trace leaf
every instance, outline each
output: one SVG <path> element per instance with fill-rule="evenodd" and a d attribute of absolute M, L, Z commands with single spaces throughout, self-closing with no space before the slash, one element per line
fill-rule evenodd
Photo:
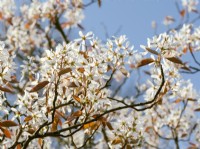
<path fill-rule="evenodd" d="M 198 100 L 191 98 L 186 99 L 189 101 L 193 101 L 194 102 Z"/>
<path fill-rule="evenodd" d="M 174 63 L 175 63 L 183 65 L 183 63 L 179 58 L 175 57 L 167 57 L 169 58 L 165 58 Z"/>
<path fill-rule="evenodd" d="M 28 121 L 32 120 L 33 117 L 31 116 L 27 116 L 24 120 L 24 122 L 28 122 Z"/>
<path fill-rule="evenodd" d="M 109 129 L 110 130 L 114 130 L 110 122 L 107 122 L 106 124 Z"/>
<path fill-rule="evenodd" d="M 184 66 L 180 68 L 183 69 L 187 71 L 190 71 L 191 72 L 190 68 L 186 67 L 188 66 Z"/>
<path fill-rule="evenodd" d="M 12 91 L 10 89 L 0 86 L 0 90 L 5 92 L 12 93 Z"/>
<path fill-rule="evenodd" d="M 70 123 L 77 117 L 75 117 L 71 115 L 66 119 L 68 120 L 63 123 Z"/>
<path fill-rule="evenodd" d="M 49 82 L 50 81 L 42 81 L 44 82 L 40 82 L 29 91 L 31 92 L 36 92 L 45 87 Z"/>
<path fill-rule="evenodd" d="M 151 53 L 156 55 L 160 54 L 158 52 L 147 47 L 145 47 L 146 50 Z"/>
<path fill-rule="evenodd" d="M 17 80 L 16 76 L 11 76 L 11 80 L 10 83 L 19 83 Z"/>
<path fill-rule="evenodd" d="M 79 87 L 73 82 L 68 82 L 67 85 L 67 87 L 74 88 L 75 87 Z"/>
<path fill-rule="evenodd" d="M 108 73 L 111 69 L 112 71 L 112 66 L 108 65 L 107 67 L 107 71 Z"/>
<path fill-rule="evenodd" d="M 8 129 L 4 129 L 3 132 L 7 138 L 11 138 L 11 134 L 9 130 Z"/>
<path fill-rule="evenodd" d="M 11 138 L 11 134 L 9 130 L 1 127 L 0 128 L 4 134 L 7 138 Z"/>
<path fill-rule="evenodd" d="M 162 105 L 163 101 L 163 98 L 161 97 L 160 96 L 157 102 L 158 105 Z"/>
<path fill-rule="evenodd" d="M 82 111 L 80 110 L 79 110 L 75 112 L 66 119 L 68 120 L 64 123 L 70 123 L 71 122 L 76 118 L 82 115 Z"/>
<path fill-rule="evenodd" d="M 38 144 L 39 144 L 41 148 L 43 144 L 43 139 L 41 138 L 38 139 Z"/>
<path fill-rule="evenodd" d="M 80 73 L 84 73 L 85 69 L 82 67 L 77 69 Z"/>
<path fill-rule="evenodd" d="M 82 30 L 84 30 L 84 28 L 81 24 L 77 24 L 78 27 Z"/>
<path fill-rule="evenodd" d="M 71 72 L 73 70 L 70 68 L 63 68 L 65 69 L 61 69 L 58 73 L 59 77 L 60 76 L 67 73 Z"/>
<path fill-rule="evenodd" d="M 199 149 L 195 146 L 190 146 L 186 149 Z"/>
<path fill-rule="evenodd" d="M 192 52 L 194 51 L 191 45 L 189 45 L 189 49 L 191 53 Z"/>
<path fill-rule="evenodd" d="M 73 82 L 69 82 L 71 81 L 67 78 L 66 77 L 63 81 L 64 85 L 65 83 L 67 88 L 68 87 L 72 88 L 77 87 L 77 86 L 78 85 Z"/>
<path fill-rule="evenodd" d="M 151 58 L 147 58 L 142 60 L 138 63 L 137 67 L 141 67 L 149 64 L 155 61 Z"/>
<path fill-rule="evenodd" d="M 102 4 L 101 0 L 98 0 L 98 5 L 100 8 Z"/>
<path fill-rule="evenodd" d="M 36 130 L 33 128 L 29 128 L 27 132 L 31 134 L 35 133 Z"/>
<path fill-rule="evenodd" d="M 117 138 L 112 141 L 112 145 L 114 145 L 122 143 L 122 142 L 121 138 Z"/>
<path fill-rule="evenodd" d="M 4 19 L 3 18 L 3 15 L 1 11 L 0 12 L 0 20 Z"/>
<path fill-rule="evenodd" d="M 72 23 L 74 22 L 65 22 L 61 24 L 61 28 L 63 29 L 64 28 L 69 27 L 74 24 Z"/>
<path fill-rule="evenodd" d="M 187 136 L 188 134 L 185 133 L 181 135 L 181 138 L 183 138 Z"/>
<path fill-rule="evenodd" d="M 152 131 L 153 127 L 149 126 L 147 128 L 146 126 L 145 132 L 149 133 L 150 131 L 151 129 Z"/>
<path fill-rule="evenodd" d="M 135 144 L 137 144 L 139 141 L 139 139 L 134 139 L 130 141 L 130 143 Z"/>
<path fill-rule="evenodd" d="M 198 108 L 193 111 L 200 112 L 200 108 Z"/>
<path fill-rule="evenodd" d="M 192 11 L 192 12 L 197 13 L 199 13 L 198 10 L 193 8 Z"/>
<path fill-rule="evenodd" d="M 13 121 L 9 120 L 5 120 L 7 121 L 0 122 L 0 126 L 3 127 L 14 127 L 19 125 Z"/>
<path fill-rule="evenodd" d="M 89 129 L 95 130 L 100 124 L 98 121 L 96 122 L 92 122 L 85 124 L 84 124 L 83 128 L 86 129 L 91 128 Z"/>
<path fill-rule="evenodd" d="M 152 74 L 150 72 L 145 70 L 144 73 L 150 76 Z"/>
<path fill-rule="evenodd" d="M 186 46 L 185 49 L 184 47 L 182 51 L 185 55 L 187 53 L 188 49 Z"/>
<path fill-rule="evenodd" d="M 21 145 L 19 143 L 17 146 L 17 149 L 21 149 Z"/>
<path fill-rule="evenodd" d="M 174 103 L 180 103 L 182 100 L 179 98 L 175 100 Z"/>
<path fill-rule="evenodd" d="M 184 17 L 186 12 L 185 9 L 181 10 L 180 13 L 181 17 Z"/>
<path fill-rule="evenodd" d="M 129 144 L 127 144 L 126 147 L 126 149 L 132 149 L 131 145 Z"/>
<path fill-rule="evenodd" d="M 78 117 L 82 115 L 82 111 L 80 110 L 79 110 L 75 112 L 71 115 L 74 116 Z"/>
<path fill-rule="evenodd" d="M 198 149 L 196 144 L 195 144 L 191 142 L 189 142 L 190 146 L 186 149 Z"/>
<path fill-rule="evenodd" d="M 74 100 L 78 101 L 80 104 L 81 100 L 78 96 L 74 95 L 72 96 Z"/>
<path fill-rule="evenodd" d="M 128 77 L 129 76 L 129 72 L 124 68 L 120 68 L 120 71 L 124 76 Z"/>
<path fill-rule="evenodd" d="M 57 110 L 56 111 L 57 116 L 64 118 L 62 119 L 67 119 L 66 115 L 62 112 Z"/>
<path fill-rule="evenodd" d="M 51 130 L 53 132 L 57 131 L 57 127 L 59 122 L 59 117 L 57 116 L 55 116 L 54 119 Z"/>
<path fill-rule="evenodd" d="M 31 26 L 31 22 L 27 22 L 27 24 L 26 22 L 24 26 L 25 28 L 25 29 L 29 30 Z"/>

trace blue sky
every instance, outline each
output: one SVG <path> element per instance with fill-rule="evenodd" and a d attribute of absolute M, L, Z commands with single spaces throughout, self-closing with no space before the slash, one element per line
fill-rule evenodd
<path fill-rule="evenodd" d="M 106 0 L 102 0 L 102 5 L 100 9 L 97 4 L 93 4 L 86 8 L 84 13 L 85 17 L 82 24 L 85 28 L 85 32 L 92 31 L 96 34 L 95 35 L 101 39 L 106 39 L 105 32 L 105 27 L 110 37 L 113 36 L 120 28 L 120 32 L 118 32 L 118 35 L 122 35 L 125 34 L 130 42 L 135 46 L 135 49 L 140 49 L 140 44 L 146 44 L 147 38 L 151 38 L 154 34 L 154 31 L 151 26 L 152 21 L 157 21 L 158 31 L 156 32 L 161 33 L 167 31 L 167 27 L 163 25 L 163 21 L 166 16 L 169 15 L 174 17 L 176 21 L 174 25 L 178 24 L 181 18 L 178 12 L 175 4 L 176 0 Z M 198 91 L 199 87 L 198 78 L 198 73 L 195 75 L 183 75 L 187 79 L 191 79 Z M 191 62 L 193 61 L 190 56 L 187 56 L 187 62 Z M 197 54 L 197 59 L 200 59 L 198 56 Z M 182 0 L 177 0 L 179 2 Z"/>
<path fill-rule="evenodd" d="M 104 26 L 106 28 L 110 36 L 111 36 L 117 32 L 120 27 L 121 29 L 119 35 L 123 34 L 127 35 L 128 39 L 134 44 L 137 49 L 141 43 L 146 43 L 146 38 L 154 35 L 154 31 L 151 27 L 151 23 L 154 19 L 158 24 L 158 32 L 164 32 L 167 28 L 162 24 L 163 18 L 167 15 L 177 16 L 179 18 L 175 5 L 175 0 L 102 0 L 102 6 L 100 9 L 97 4 L 93 4 L 85 9 L 85 18 L 83 22 L 84 28 L 85 26 L 86 31 L 92 31 L 101 38 L 105 38 L 105 31 Z"/>

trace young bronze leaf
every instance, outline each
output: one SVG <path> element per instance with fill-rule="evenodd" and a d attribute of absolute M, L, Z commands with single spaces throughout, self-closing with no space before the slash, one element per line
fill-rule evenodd
<path fill-rule="evenodd" d="M 151 58 L 147 58 L 142 60 L 138 63 L 137 67 L 141 67 L 149 64 L 155 61 Z"/>
<path fill-rule="evenodd" d="M 187 133 L 183 133 L 181 136 L 181 138 L 183 138 L 187 136 L 188 134 Z"/>
<path fill-rule="evenodd" d="M 59 122 L 59 118 L 55 116 L 54 119 L 51 130 L 52 132 L 57 131 L 57 127 Z"/>
<path fill-rule="evenodd" d="M 111 130 L 114 130 L 110 122 L 106 122 L 107 127 Z"/>
<path fill-rule="evenodd" d="M 33 117 L 31 116 L 27 116 L 24 120 L 24 122 L 28 122 L 28 121 L 32 120 Z"/>
<path fill-rule="evenodd" d="M 165 58 L 174 63 L 175 63 L 183 65 L 183 63 L 179 58 L 175 57 L 167 57 L 169 58 Z"/>
<path fill-rule="evenodd" d="M 101 0 L 98 0 L 98 5 L 100 8 L 102 3 Z"/>
<path fill-rule="evenodd" d="M 38 139 L 38 144 L 39 144 L 41 148 L 43 144 L 43 139 L 41 138 Z"/>
<path fill-rule="evenodd" d="M 74 100 L 78 101 L 80 104 L 81 100 L 78 96 L 72 95 L 74 96 L 72 96 Z"/>
<path fill-rule="evenodd" d="M 11 76 L 11 80 L 10 83 L 19 83 L 17 80 L 16 76 Z"/>
<path fill-rule="evenodd" d="M 71 115 L 66 119 L 68 120 L 63 123 L 71 123 L 76 117 L 72 115 Z"/>
<path fill-rule="evenodd" d="M 191 72 L 190 68 L 186 67 L 188 66 L 184 66 L 180 68 L 183 69 L 187 71 L 190 71 Z"/>
<path fill-rule="evenodd" d="M 71 115 L 77 117 L 78 117 L 82 115 L 82 111 L 80 110 L 79 110 L 75 112 Z"/>
<path fill-rule="evenodd" d="M 180 13 L 181 17 L 184 17 L 186 12 L 185 9 L 181 10 Z"/>
<path fill-rule="evenodd" d="M 21 145 L 19 143 L 17 146 L 17 149 L 21 149 Z"/>
<path fill-rule="evenodd" d="M 49 82 L 50 81 L 42 81 L 44 82 L 40 82 L 29 91 L 31 92 L 36 92 L 45 87 Z"/>
<path fill-rule="evenodd" d="M 82 127 L 85 129 L 91 128 L 93 130 L 97 127 L 99 123 L 97 122 L 91 122 L 86 124 Z"/>
<path fill-rule="evenodd" d="M 31 134 L 35 133 L 36 130 L 33 128 L 29 128 L 27 132 Z"/>
<path fill-rule="evenodd" d="M 79 110 L 75 112 L 68 117 L 66 122 L 64 123 L 70 123 L 71 122 L 78 117 L 82 115 L 82 111 L 80 110 Z"/>
<path fill-rule="evenodd" d="M 9 120 L 4 121 L 0 122 L 0 126 L 3 127 L 11 127 L 18 126 L 18 124 L 13 121 Z"/>
<path fill-rule="evenodd" d="M 198 108 L 193 111 L 200 112 L 200 108 Z"/>
<path fill-rule="evenodd" d="M 72 88 L 78 87 L 77 86 L 74 82 L 70 82 L 67 84 L 67 87 Z"/>
<path fill-rule="evenodd" d="M 182 100 L 179 98 L 175 100 L 174 103 L 180 103 Z"/>
<path fill-rule="evenodd" d="M 146 50 L 151 53 L 156 55 L 160 54 L 158 52 L 147 47 L 145 47 Z"/>
<path fill-rule="evenodd" d="M 0 86 L 0 90 L 6 92 L 11 93 L 13 92 L 9 89 L 5 87 Z"/>
<path fill-rule="evenodd" d="M 120 72 L 125 76 L 127 76 L 125 77 L 129 76 L 129 72 L 124 68 L 120 68 Z"/>
<path fill-rule="evenodd" d="M 60 76 L 67 73 L 71 72 L 73 70 L 70 68 L 63 68 L 65 69 L 61 69 L 58 73 L 59 77 Z"/>
<path fill-rule="evenodd" d="M 72 25 L 74 23 L 72 22 L 68 21 L 70 22 L 63 22 L 61 25 L 61 26 L 63 29 Z"/>
<path fill-rule="evenodd" d="M 147 128 L 146 126 L 145 132 L 149 133 L 150 130 L 154 128 L 150 126 L 148 126 Z"/>
<path fill-rule="evenodd" d="M 11 134 L 9 130 L 1 127 L 0 128 L 4 134 L 7 138 L 11 138 Z"/>
<path fill-rule="evenodd" d="M 126 149 L 132 149 L 131 145 L 129 144 L 127 144 L 126 147 Z"/>
<path fill-rule="evenodd" d="M 81 67 L 77 69 L 80 73 L 84 73 L 85 69 L 82 67 Z"/>
<path fill-rule="evenodd" d="M 117 138 L 112 141 L 112 145 L 114 145 L 122 143 L 122 142 L 121 138 Z"/>
<path fill-rule="evenodd" d="M 198 100 L 196 99 L 190 98 L 186 99 L 189 101 L 193 101 L 194 102 Z"/>

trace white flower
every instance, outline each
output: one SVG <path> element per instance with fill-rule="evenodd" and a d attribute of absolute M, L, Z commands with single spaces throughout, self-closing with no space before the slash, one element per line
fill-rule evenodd
<path fill-rule="evenodd" d="M 199 1 L 197 0 L 182 0 L 182 4 L 186 9 L 187 7 L 188 12 L 197 11 L 197 6 Z"/>

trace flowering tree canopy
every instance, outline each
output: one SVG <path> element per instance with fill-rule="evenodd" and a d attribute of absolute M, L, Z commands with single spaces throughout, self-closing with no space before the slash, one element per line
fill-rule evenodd
<path fill-rule="evenodd" d="M 184 145 L 187 149 L 196 149 L 200 147 L 200 104 L 199 93 L 195 90 L 191 81 L 184 78 L 183 73 L 195 74 L 200 72 L 200 62 L 196 56 L 200 49 L 200 27 L 194 25 L 200 17 L 200 12 L 197 8 L 198 0 L 181 0 L 176 3 L 180 16 L 184 20 L 176 27 L 147 39 L 147 45 L 141 45 L 141 50 L 135 50 L 128 40 L 125 35 L 115 37 L 102 41 L 91 32 L 84 34 L 81 23 L 84 18 L 83 10 L 93 4 L 101 6 L 102 0 L 91 0 L 88 4 L 81 0 L 38 0 L 26 1 L 22 4 L 13 0 L 0 0 L 0 15 L 1 27 L 0 60 L 0 143 L 2 148 L 18 149 L 35 148 L 124 148 L 180 148 Z M 130 77 L 136 77 L 131 74 L 140 70 L 144 70 L 137 77 L 144 74 L 143 81 L 134 81 L 131 95 L 123 95 L 119 92 L 123 87 Z M 80 30 L 78 39 L 69 39 L 69 33 L 74 27 Z M 168 26 L 176 20 L 171 16 L 166 16 L 163 23 Z M 191 55 L 194 63 L 187 63 L 184 59 L 184 55 Z M 193 20 L 189 19 L 190 14 L 197 17 Z M 154 29 L 157 24 L 153 23 Z"/>

